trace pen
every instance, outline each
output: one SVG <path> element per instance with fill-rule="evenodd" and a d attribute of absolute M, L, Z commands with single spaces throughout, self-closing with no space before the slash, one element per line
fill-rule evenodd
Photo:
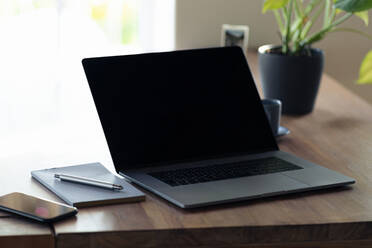
<path fill-rule="evenodd" d="M 59 179 L 62 181 L 66 181 L 71 182 L 84 184 L 104 188 L 116 190 L 121 190 L 124 188 L 120 185 L 114 184 L 107 182 L 96 180 L 84 177 L 70 175 L 64 174 L 56 174 L 53 176 L 57 179 Z"/>

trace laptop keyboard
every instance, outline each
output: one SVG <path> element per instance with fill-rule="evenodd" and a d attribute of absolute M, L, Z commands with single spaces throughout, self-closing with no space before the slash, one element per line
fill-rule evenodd
<path fill-rule="evenodd" d="M 303 168 L 278 158 L 273 157 L 267 158 L 232 163 L 218 164 L 199 167 L 181 169 L 165 171 L 149 173 L 148 174 L 165 183 L 171 186 L 176 186 L 200 183 L 228 179 L 251 176 L 261 175 L 293 170 L 303 169 Z"/>

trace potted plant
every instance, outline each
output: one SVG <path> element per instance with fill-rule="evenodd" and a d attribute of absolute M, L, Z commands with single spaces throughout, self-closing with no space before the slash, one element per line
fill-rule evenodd
<path fill-rule="evenodd" d="M 368 11 L 372 6 L 372 0 L 264 0 L 263 13 L 269 10 L 274 13 L 279 29 L 281 40 L 281 45 L 267 45 L 259 47 L 259 61 L 261 78 L 263 93 L 265 98 L 273 98 L 282 100 L 283 114 L 292 114 L 297 115 L 306 114 L 312 111 L 315 102 L 323 69 L 324 59 L 323 52 L 319 49 L 313 48 L 312 45 L 321 40 L 329 33 L 339 31 L 349 31 L 368 36 L 369 35 L 358 30 L 347 28 L 343 28 L 339 26 L 354 15 L 360 17 L 368 26 Z M 318 30 L 313 31 L 313 24 L 322 21 L 321 26 Z"/>

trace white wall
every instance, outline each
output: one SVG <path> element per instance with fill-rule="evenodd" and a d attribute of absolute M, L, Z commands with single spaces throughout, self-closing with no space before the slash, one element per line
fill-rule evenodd
<path fill-rule="evenodd" d="M 214 46 L 218 46 L 220 42 L 221 25 L 225 23 L 230 24 L 240 24 L 249 25 L 250 29 L 250 34 L 249 47 L 256 48 L 261 45 L 272 43 L 278 44 L 280 40 L 277 31 L 277 26 L 274 18 L 271 12 L 264 14 L 261 11 L 263 0 L 176 0 L 176 49 L 192 48 Z M 358 76 L 359 67 L 362 60 L 367 51 L 372 50 L 372 41 L 353 33 L 338 32 L 330 34 L 322 41 L 313 46 L 324 49 L 326 57 L 325 71 L 347 87 L 372 103 L 372 85 L 356 85 L 355 82 Z M 363 23 L 359 19 L 356 18 L 346 21 L 344 26 L 360 28 L 372 34 L 372 23 L 369 28 L 365 28 Z M 372 14 L 370 18 L 372 21 Z"/>

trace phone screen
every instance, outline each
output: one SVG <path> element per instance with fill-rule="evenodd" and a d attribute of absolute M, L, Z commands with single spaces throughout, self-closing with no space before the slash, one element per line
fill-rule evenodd
<path fill-rule="evenodd" d="M 60 219 L 64 217 L 75 215 L 77 213 L 77 209 L 66 205 L 50 201 L 45 200 L 35 197 L 21 193 L 16 192 L 9 194 L 0 197 L 0 209 L 17 214 L 41 221 L 47 222 L 56 220 Z"/>

